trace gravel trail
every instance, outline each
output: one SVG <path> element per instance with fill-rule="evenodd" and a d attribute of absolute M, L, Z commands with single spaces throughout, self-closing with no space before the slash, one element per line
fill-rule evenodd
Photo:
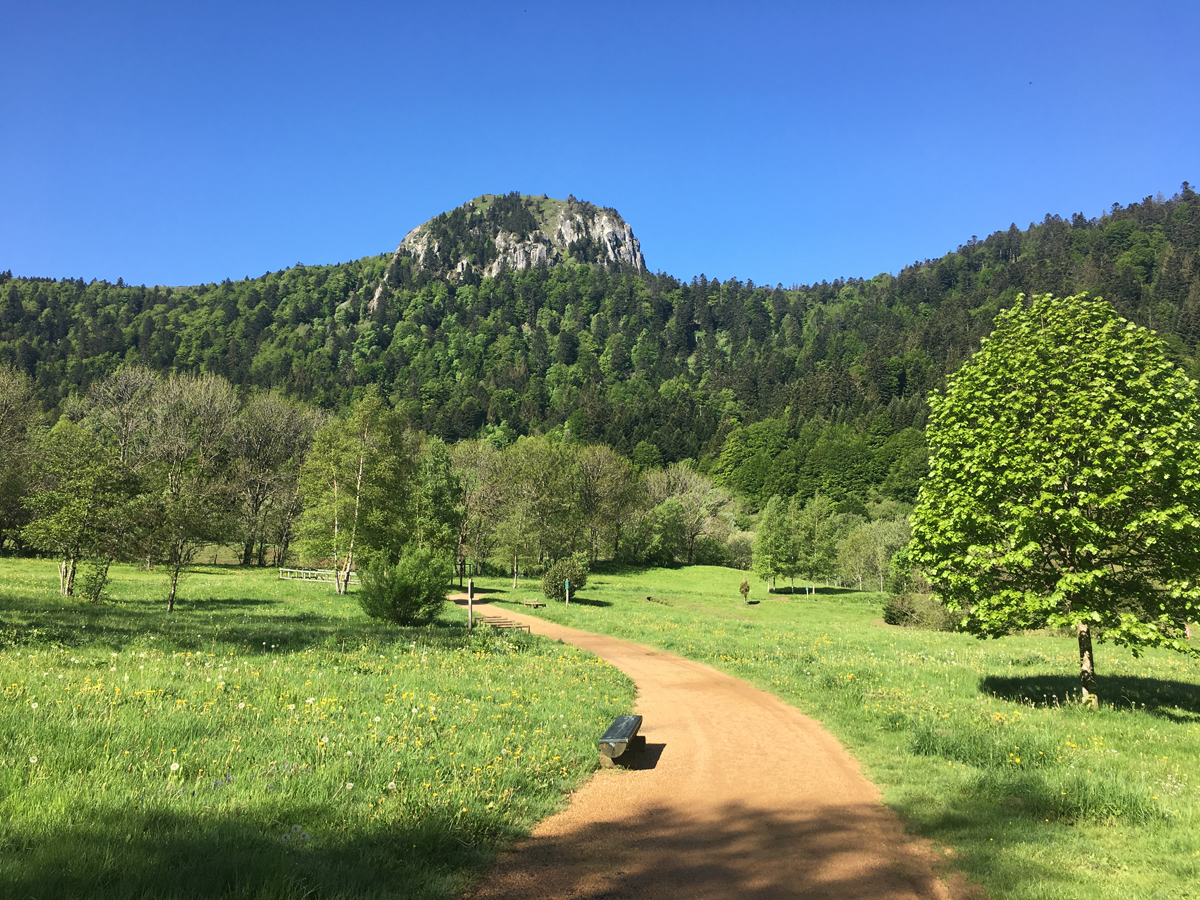
<path fill-rule="evenodd" d="M 769 694 L 710 667 L 639 644 L 576 630 L 485 604 L 475 604 L 476 614 L 501 616 L 531 626 L 532 631 L 588 649 L 629 675 L 639 689 L 634 712 L 642 715 L 647 747 L 624 767 L 600 770 L 575 792 L 566 808 L 538 825 L 528 841 L 500 854 L 487 876 L 466 895 L 471 900 L 618 900 L 718 900 L 808 898 L 899 900 L 951 897 L 950 891 L 933 870 L 937 854 L 906 836 L 898 817 L 882 804 L 878 790 L 862 774 L 858 764 L 820 724 Z"/>

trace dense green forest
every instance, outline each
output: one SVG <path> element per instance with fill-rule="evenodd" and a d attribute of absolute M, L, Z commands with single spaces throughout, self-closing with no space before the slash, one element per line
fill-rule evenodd
<path fill-rule="evenodd" d="M 628 271 L 579 261 L 457 281 L 387 254 L 329 266 L 299 266 L 253 278 L 187 287 L 155 287 L 0 275 L 0 361 L 31 377 L 38 404 L 51 419 L 125 362 L 164 372 L 221 375 L 246 395 L 268 389 L 330 411 L 345 410 L 372 386 L 414 426 L 447 442 L 482 437 L 503 448 L 517 437 L 563 428 L 585 443 L 605 444 L 645 465 L 689 460 L 757 509 L 771 496 L 822 493 L 836 500 L 912 499 L 923 470 L 925 395 L 972 353 L 1016 294 L 1093 292 L 1110 300 L 1121 315 L 1164 333 L 1178 359 L 1194 372 L 1200 328 L 1200 202 L 1186 182 L 1178 194 L 1113 208 L 1098 218 L 1050 216 L 1022 231 L 1015 226 L 890 275 L 788 287 Z M 443 230 L 452 236 L 456 223 L 447 217 Z"/>

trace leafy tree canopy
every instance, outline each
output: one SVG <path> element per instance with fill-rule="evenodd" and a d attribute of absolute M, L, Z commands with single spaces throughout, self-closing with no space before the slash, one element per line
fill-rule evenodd
<path fill-rule="evenodd" d="M 1161 646 L 1188 651 L 1182 630 L 1200 602 L 1200 413 L 1195 383 L 1172 362 L 1160 337 L 1121 318 L 1109 303 L 1082 295 L 1061 299 L 1045 294 L 998 315 L 996 331 L 950 381 L 945 393 L 930 396 L 930 474 L 922 486 L 913 522 L 914 559 L 925 568 L 948 608 L 963 611 L 962 626 L 981 636 L 996 636 L 1022 629 L 1069 626 L 1078 632 L 1085 694 L 1095 695 L 1090 632 L 1134 648 Z"/>

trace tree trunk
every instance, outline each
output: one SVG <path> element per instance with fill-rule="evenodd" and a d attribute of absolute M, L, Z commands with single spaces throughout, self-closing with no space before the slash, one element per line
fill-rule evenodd
<path fill-rule="evenodd" d="M 359 516 L 364 465 L 365 461 L 365 451 L 360 451 L 355 489 L 355 503 L 347 553 L 345 560 L 344 579 L 337 587 L 336 593 L 347 594 L 350 575 L 352 568 L 358 520 Z M 365 447 L 366 434 L 364 433 L 363 442 Z"/>
<path fill-rule="evenodd" d="M 94 603 L 98 601 L 102 595 L 105 587 L 108 581 L 108 574 L 114 558 L 110 556 L 104 558 L 104 564 L 99 576 L 99 583 L 95 586 L 93 594 L 87 598 Z"/>
<path fill-rule="evenodd" d="M 1077 632 L 1080 656 L 1082 700 L 1094 709 L 1098 708 L 1099 703 L 1097 689 L 1091 638 L 1089 624 L 1080 622 L 1077 626 Z"/>
<path fill-rule="evenodd" d="M 242 565 L 247 567 L 251 565 L 253 560 L 255 539 L 252 533 L 245 541 L 243 546 Z"/>
<path fill-rule="evenodd" d="M 173 612 L 175 604 L 178 580 L 181 566 L 175 565 L 172 569 L 170 584 L 170 588 L 167 607 L 168 613 Z"/>

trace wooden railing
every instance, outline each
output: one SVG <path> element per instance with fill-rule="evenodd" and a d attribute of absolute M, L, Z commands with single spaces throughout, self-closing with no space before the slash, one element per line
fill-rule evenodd
<path fill-rule="evenodd" d="M 280 567 L 278 577 L 282 580 L 298 580 L 314 582 L 335 583 L 335 569 L 308 569 L 286 568 Z M 349 577 L 349 584 L 361 584 L 358 574 L 352 570 Z"/>

